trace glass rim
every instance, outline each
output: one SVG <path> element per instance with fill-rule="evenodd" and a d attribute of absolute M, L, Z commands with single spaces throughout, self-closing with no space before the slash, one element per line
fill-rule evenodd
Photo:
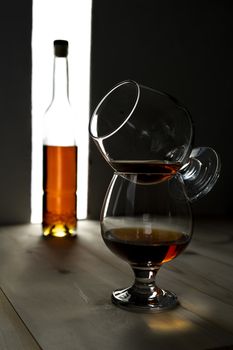
<path fill-rule="evenodd" d="M 138 104 L 138 103 L 140 96 L 140 86 L 136 81 L 129 79 L 121 82 L 115 85 L 111 90 L 107 92 L 103 98 L 100 101 L 94 111 L 90 119 L 89 126 L 89 133 L 93 139 L 98 140 L 106 139 L 107 138 L 112 136 L 113 135 L 124 126 L 124 124 L 128 121 L 135 110 Z M 92 126 L 93 119 L 98 117 L 96 116 L 98 116 L 97 112 L 103 103 L 109 96 L 110 95 L 122 86 L 127 84 L 131 84 L 137 89 L 135 101 L 133 104 L 133 106 L 127 116 L 121 124 L 116 128 L 113 131 L 103 135 L 99 136 L 98 136 L 93 133 Z"/>

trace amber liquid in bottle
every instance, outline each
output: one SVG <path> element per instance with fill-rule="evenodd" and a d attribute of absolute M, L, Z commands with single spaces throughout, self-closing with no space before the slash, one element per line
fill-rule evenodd
<path fill-rule="evenodd" d="M 169 230 L 152 228 L 148 233 L 148 229 L 133 227 L 129 227 L 125 228 L 114 228 L 103 233 L 103 238 L 106 244 L 111 251 L 133 265 L 145 267 L 148 266 L 160 265 L 173 259 L 185 249 L 190 240 L 190 236 L 183 233 Z"/>
<path fill-rule="evenodd" d="M 43 232 L 44 236 L 53 236 L 57 237 L 72 236 L 76 235 L 77 220 L 76 215 L 77 169 L 77 146 L 51 146 L 43 145 L 43 188 L 44 192 L 43 197 Z"/>

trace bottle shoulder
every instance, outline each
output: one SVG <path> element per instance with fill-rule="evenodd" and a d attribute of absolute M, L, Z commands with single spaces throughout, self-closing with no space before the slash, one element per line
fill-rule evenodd
<path fill-rule="evenodd" d="M 57 123 L 74 124 L 74 118 L 75 120 L 74 112 L 71 107 L 70 104 L 54 104 L 52 103 L 46 110 L 44 114 L 43 119 L 44 124 L 51 123 Z"/>
<path fill-rule="evenodd" d="M 72 114 L 72 107 L 68 99 L 67 98 L 65 99 L 56 99 L 51 101 L 51 102 L 45 111 L 45 115 L 54 113 L 58 113 L 62 111 L 65 111 L 70 114 L 71 112 Z"/>

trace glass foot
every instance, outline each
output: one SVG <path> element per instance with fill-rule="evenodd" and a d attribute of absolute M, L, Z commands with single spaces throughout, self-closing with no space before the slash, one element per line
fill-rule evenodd
<path fill-rule="evenodd" d="M 177 297 L 175 293 L 158 288 L 149 295 L 147 293 L 143 293 L 136 291 L 134 286 L 132 287 L 120 290 L 117 290 L 112 293 L 112 303 L 124 309 L 132 311 L 151 312 L 160 312 L 169 309 L 174 308 L 178 303 Z"/>
<path fill-rule="evenodd" d="M 202 197 L 208 193 L 212 189 L 216 182 L 218 178 L 220 173 L 221 165 L 220 159 L 216 152 L 212 148 L 206 147 L 199 147 L 192 150 L 188 164 L 182 167 L 179 172 L 182 176 L 184 184 L 187 197 L 191 202 Z M 178 186 L 174 183 L 173 184 L 173 189 Z"/>

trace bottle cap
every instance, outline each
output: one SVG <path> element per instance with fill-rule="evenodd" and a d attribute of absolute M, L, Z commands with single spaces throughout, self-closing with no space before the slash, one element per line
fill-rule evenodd
<path fill-rule="evenodd" d="M 55 40 L 54 43 L 54 53 L 56 57 L 67 57 L 68 55 L 68 41 L 64 40 Z"/>

